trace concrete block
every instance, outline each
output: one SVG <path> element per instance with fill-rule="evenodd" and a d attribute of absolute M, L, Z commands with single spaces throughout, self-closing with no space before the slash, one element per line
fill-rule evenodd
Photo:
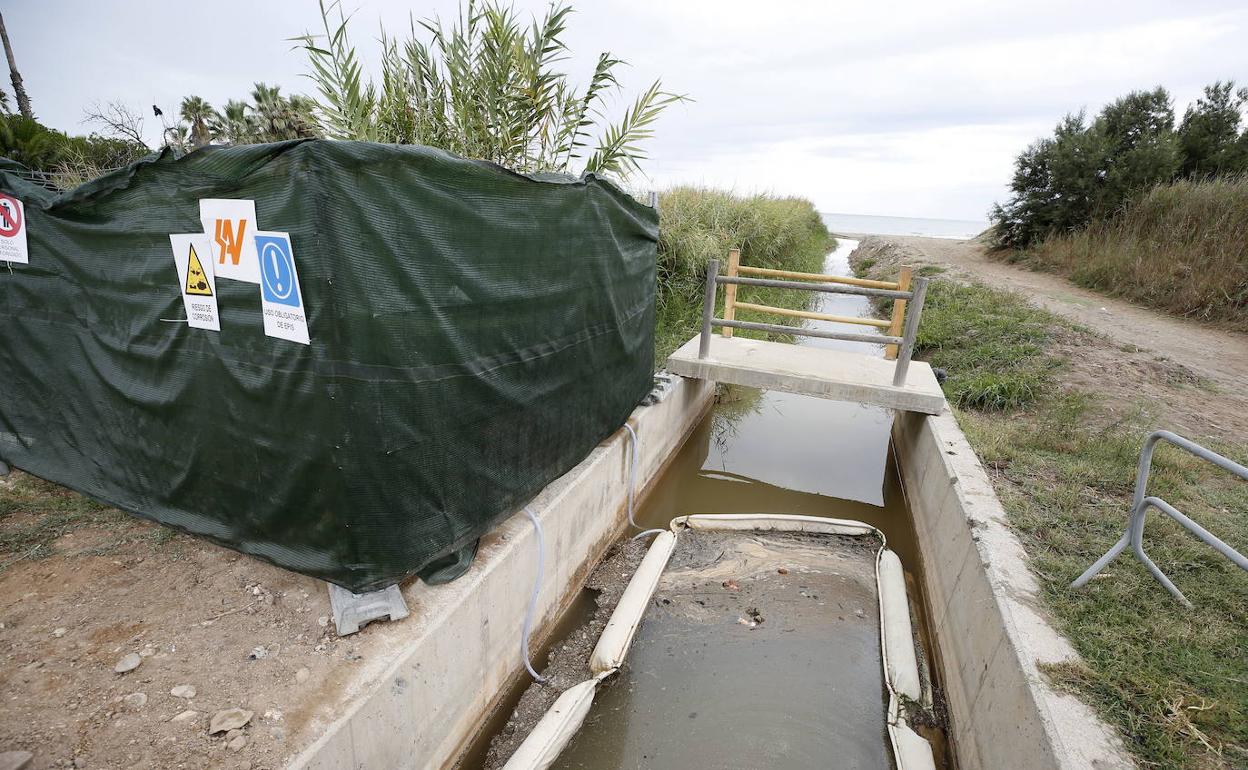
<path fill-rule="evenodd" d="M 0 753 L 0 770 L 24 770 L 30 766 L 33 759 L 33 754 L 28 751 L 6 751 Z"/>
<path fill-rule="evenodd" d="M 340 637 L 356 633 L 367 623 L 384 618 L 391 621 L 398 621 L 408 616 L 409 612 L 398 585 L 392 585 L 380 590 L 359 594 L 332 583 L 327 583 L 330 598 L 331 608 L 336 630 Z"/>
<path fill-rule="evenodd" d="M 674 373 L 687 377 L 816 396 L 833 400 L 859 403 L 928 414 L 939 414 L 945 407 L 944 394 L 929 365 L 923 362 L 911 362 L 905 386 L 892 386 L 895 362 L 863 353 L 715 335 L 708 358 L 698 359 L 699 337 L 692 338 L 668 358 L 667 367 Z"/>
<path fill-rule="evenodd" d="M 920 545 L 924 582 L 951 724 L 949 735 L 962 770 L 994 770 L 1011 767 L 1045 770 L 1125 770 L 1136 767 L 1116 734 L 1087 704 L 1053 689 L 1039 669 L 1039 664 L 1076 660 L 1075 651 L 1044 617 L 1036 579 L 1030 572 L 1022 545 L 1014 535 L 987 476 L 953 416 L 948 410 L 936 416 L 901 414 L 893 425 L 902 479 L 909 493 Z"/>

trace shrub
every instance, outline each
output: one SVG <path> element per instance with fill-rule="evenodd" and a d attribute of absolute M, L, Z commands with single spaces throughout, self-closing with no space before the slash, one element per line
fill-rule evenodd
<path fill-rule="evenodd" d="M 1109 104 L 1089 123 L 1082 112 L 1066 116 L 1057 126 L 1052 137 L 1039 139 L 1019 155 L 1011 183 L 1011 197 L 1003 204 L 995 205 L 990 213 L 997 247 L 1026 248 L 1052 235 L 1072 232 L 1117 213 L 1130 198 L 1159 183 L 1171 181 L 1181 174 L 1193 178 L 1248 172 L 1248 130 L 1240 134 L 1241 112 L 1248 101 L 1248 88 L 1235 91 L 1233 82 L 1208 85 L 1204 97 L 1187 109 L 1182 123 L 1176 132 L 1170 96 L 1164 88 L 1131 93 Z"/>

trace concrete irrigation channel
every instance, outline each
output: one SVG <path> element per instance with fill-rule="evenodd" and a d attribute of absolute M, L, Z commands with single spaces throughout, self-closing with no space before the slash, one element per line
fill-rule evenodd
<path fill-rule="evenodd" d="M 706 381 L 671 378 L 654 403 L 635 410 L 630 430 L 620 430 L 533 502 L 546 550 L 534 621 L 534 666 L 558 668 L 561 649 L 578 654 L 589 676 L 572 704 L 585 721 L 559 733 L 565 753 L 546 743 L 527 767 L 616 767 L 620 756 L 639 767 L 837 767 L 840 757 L 857 757 L 861 767 L 887 767 L 898 760 L 899 742 L 887 727 L 902 727 L 928 751 L 929 766 L 969 768 L 1131 768 L 1106 725 L 1074 697 L 1054 690 L 1040 674 L 1040 665 L 1075 659 L 1075 653 L 1037 609 L 1036 585 L 985 474 L 948 408 L 933 417 L 769 391 L 733 390 L 709 415 L 716 387 Z M 292 768 L 478 767 L 511 758 L 523 740 L 505 727 L 530 680 L 519 655 L 519 636 L 535 575 L 537 538 L 530 520 L 518 514 L 485 539 L 469 574 L 447 586 L 405 589 L 412 616 L 344 684 L 319 736 L 293 756 Z M 627 543 L 637 531 L 628 521 L 629 478 L 636 484 L 636 524 L 668 530 L 671 547 L 640 601 L 621 656 L 595 671 L 592 653 L 604 631 L 586 587 L 613 543 Z M 896 557 L 910 650 L 918 672 L 917 698 L 891 678 L 876 577 L 880 542 Z M 820 521 L 804 533 L 694 531 L 689 514 L 783 514 L 791 521 Z M 866 315 L 866 298 L 838 297 L 820 312 Z M 609 561 L 631 585 L 644 550 L 633 545 L 633 560 Z M 872 546 L 847 547 L 837 526 L 860 527 Z M 851 242 L 831 256 L 826 271 L 842 270 Z M 920 717 L 913 725 L 895 718 L 902 707 Z M 489 750 L 511 736 L 507 758 Z M 628 589 L 600 594 L 622 605 Z"/>

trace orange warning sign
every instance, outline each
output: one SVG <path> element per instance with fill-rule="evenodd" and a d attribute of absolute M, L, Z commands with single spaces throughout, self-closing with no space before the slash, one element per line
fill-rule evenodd
<path fill-rule="evenodd" d="M 190 245 L 188 257 L 187 279 L 185 293 L 189 295 L 212 296 L 213 292 L 205 274 L 194 245 Z"/>
<path fill-rule="evenodd" d="M 240 262 L 241 252 L 245 241 L 244 237 L 247 223 L 245 219 L 241 220 L 217 219 L 215 226 L 215 240 L 220 250 L 220 264 L 226 264 L 227 255 L 234 266 L 238 266 Z"/>

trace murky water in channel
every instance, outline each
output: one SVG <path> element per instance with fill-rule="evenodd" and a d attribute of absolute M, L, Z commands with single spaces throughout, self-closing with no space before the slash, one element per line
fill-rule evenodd
<path fill-rule="evenodd" d="M 876 541 L 811 535 L 685 532 L 656 590 L 656 599 L 629 651 L 628 664 L 618 680 L 600 688 L 586 723 L 554 764 L 561 770 L 599 770 L 633 768 L 856 768 L 860 770 L 889 770 L 892 764 L 884 741 L 886 703 L 879 676 L 881 664 L 874 568 Z M 737 580 L 735 590 L 724 590 L 723 579 Z M 757 624 L 741 623 L 747 614 Z"/>
<path fill-rule="evenodd" d="M 599 692 L 585 728 L 556 764 L 556 768 L 703 768 L 698 747 L 728 747 L 727 758 L 714 767 L 890 767 L 883 724 L 878 632 L 823 626 L 814 617 L 803 633 L 723 634 L 650 613 L 641 628 L 618 680 Z M 912 525 L 890 446 L 891 411 L 778 392 L 734 388 L 691 436 L 635 514 L 639 525 L 664 528 L 676 516 L 694 513 L 790 513 L 861 520 L 880 529 L 911 575 L 911 590 L 918 586 L 918 554 Z M 853 317 L 871 314 L 866 297 L 822 294 L 816 311 Z M 847 256 L 858 243 L 843 239 L 824 267 L 828 273 L 849 274 Z M 866 352 L 874 346 L 807 338 L 800 343 Z M 870 712 L 867 719 L 839 719 L 856 711 Z M 848 327 L 812 321 L 811 326 L 843 329 Z"/>
<path fill-rule="evenodd" d="M 690 625 L 661 611 L 651 611 L 639 631 L 619 680 L 599 693 L 586 724 L 556 763 L 556 768 L 675 768 L 712 766 L 722 768 L 891 767 L 884 726 L 878 629 L 848 626 L 816 611 L 793 634 L 765 624 L 743 635 L 730 618 L 722 628 Z M 862 520 L 879 528 L 911 571 L 917 570 L 917 553 L 910 519 L 890 448 L 891 411 L 792 394 L 736 388 L 691 437 L 636 516 L 644 526 L 663 527 L 675 516 L 693 513 L 791 513 Z M 822 295 L 817 312 L 863 317 L 871 312 L 865 297 Z M 847 256 L 857 242 L 843 241 L 824 266 L 828 273 L 848 274 Z M 872 346 L 811 338 L 800 343 L 865 352 Z M 816 321 L 815 327 L 846 328 Z"/>

